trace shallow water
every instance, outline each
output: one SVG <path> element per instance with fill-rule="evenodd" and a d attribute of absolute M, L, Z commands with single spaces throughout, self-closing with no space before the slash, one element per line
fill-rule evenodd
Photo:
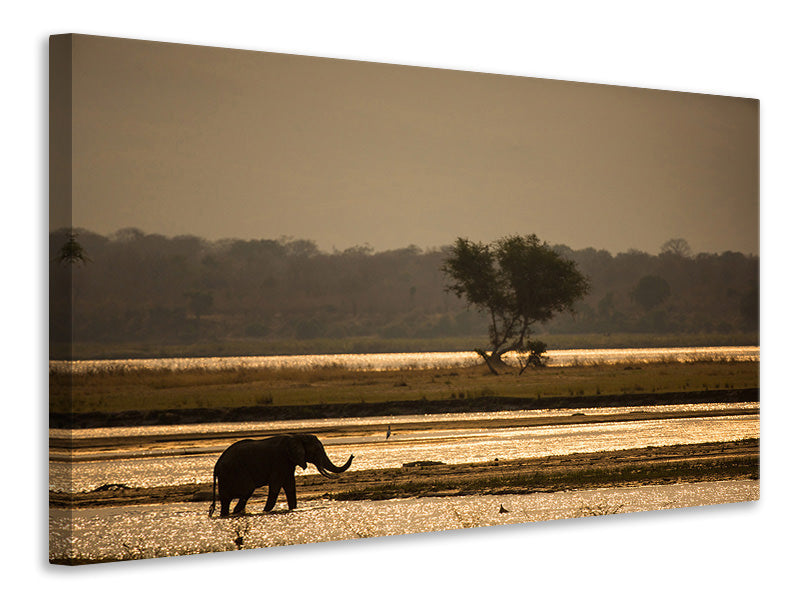
<path fill-rule="evenodd" d="M 652 419 L 635 421 L 529 427 L 480 428 L 467 426 L 476 415 L 464 415 L 465 426 L 445 429 L 416 429 L 412 426 L 394 433 L 387 440 L 384 434 L 360 436 L 321 437 L 333 462 L 341 465 L 350 454 L 356 455 L 351 470 L 400 467 L 405 463 L 422 460 L 432 460 L 454 464 L 537 457 L 675 444 L 730 441 L 759 436 L 759 414 L 737 416 Z M 132 487 L 147 487 L 211 482 L 213 466 L 218 456 L 232 441 L 198 440 L 190 443 L 153 445 L 103 452 L 81 452 L 79 462 L 50 461 L 50 489 L 76 492 L 92 490 L 104 484 L 123 484 Z M 458 420 L 459 415 L 445 415 L 383 418 L 324 420 L 325 425 L 340 420 L 345 424 L 400 422 L 422 424 L 444 418 Z M 509 418 L 565 412 L 561 411 L 512 411 L 500 413 L 484 413 L 483 417 Z M 137 428 L 141 435 L 152 428 L 167 433 L 200 426 L 161 426 L 150 428 Z M 724 405 L 692 405 L 683 408 L 710 410 Z M 630 409 L 606 409 L 594 411 L 612 414 L 629 413 Z M 213 431 L 225 430 L 230 424 L 203 425 Z M 758 404 L 742 403 L 730 406 L 756 408 Z M 297 429 L 315 421 L 294 421 Z M 112 435 L 115 428 L 101 430 L 103 435 Z M 297 471 L 300 475 L 316 472 L 311 466 L 307 471 Z M 261 424 L 264 428 L 264 435 L 269 435 L 269 425 Z M 291 429 L 292 422 L 281 424 Z M 664 407 L 675 411 L 679 407 Z M 91 437 L 90 431 L 81 434 Z"/>
<path fill-rule="evenodd" d="M 577 409 L 548 409 L 422 414 L 390 416 L 329 418 L 269 421 L 218 422 L 175 425 L 150 425 L 146 426 L 85 428 L 72 430 L 50 429 L 50 438 L 62 438 L 79 439 L 129 436 L 226 433 L 233 432 L 245 432 L 249 435 L 254 432 L 263 432 L 265 436 L 277 430 L 295 430 L 328 427 L 344 428 L 371 425 L 378 427 L 401 424 L 432 424 L 456 420 L 465 422 L 492 419 L 518 419 L 534 417 L 562 417 L 575 414 Z M 619 415 L 632 412 L 645 412 L 672 413 L 686 411 L 708 411 L 741 408 L 758 408 L 760 404 L 753 402 L 715 403 L 659 405 L 628 407 L 613 407 L 581 408 L 580 412 L 586 415 Z M 203 443 L 199 439 L 196 444 Z"/>
<path fill-rule="evenodd" d="M 252 512 L 237 518 L 208 518 L 206 503 L 188 503 L 79 509 L 72 511 L 53 509 L 50 514 L 51 537 L 50 558 L 77 558 L 90 561 L 136 559 L 241 549 L 248 549 L 506 524 L 515 524 L 578 517 L 758 500 L 759 482 L 747 480 L 588 490 L 573 492 L 537 493 L 521 495 L 476 496 L 402 499 L 379 501 L 340 502 L 324 500 L 305 502 L 297 511 L 287 512 L 285 503 L 279 502 L 276 513 L 266 514 Z M 501 503 L 508 513 L 498 512 Z"/>
<path fill-rule="evenodd" d="M 50 372 L 92 373 L 113 370 L 129 371 L 154 369 L 181 370 L 197 369 L 212 370 L 258 368 L 294 368 L 307 369 L 331 367 L 342 367 L 365 370 L 392 370 L 412 368 L 449 367 L 469 366 L 481 364 L 482 360 L 475 352 L 419 352 L 409 353 L 343 354 L 178 358 L 64 361 L 50 361 Z M 548 366 L 627 362 L 655 362 L 665 360 L 689 361 L 696 360 L 759 361 L 760 346 L 725 347 L 706 347 L 551 350 L 547 352 Z"/>

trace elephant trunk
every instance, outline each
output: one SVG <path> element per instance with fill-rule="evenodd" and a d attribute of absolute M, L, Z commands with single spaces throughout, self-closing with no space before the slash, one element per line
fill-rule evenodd
<path fill-rule="evenodd" d="M 332 463 L 332 462 L 324 451 L 323 452 L 318 462 L 314 462 L 315 465 L 320 473 L 324 476 L 330 478 L 335 478 L 349 468 L 352 462 L 354 457 L 352 454 L 343 466 L 339 467 Z"/>

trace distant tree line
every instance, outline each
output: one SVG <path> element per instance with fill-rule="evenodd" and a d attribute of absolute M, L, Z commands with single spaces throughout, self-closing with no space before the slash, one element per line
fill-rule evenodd
<path fill-rule="evenodd" d="M 106 237 L 86 230 L 60 230 L 50 233 L 51 340 L 58 342 L 123 342 L 188 343 L 205 340 L 246 339 L 303 339 L 372 336 L 387 338 L 430 338 L 486 334 L 486 319 L 448 290 L 442 267 L 451 249 L 446 247 L 423 250 L 415 246 L 379 252 L 362 245 L 340 251 L 324 252 L 312 241 L 291 239 L 210 241 L 194 236 L 167 237 L 129 228 Z M 657 256 L 634 250 L 613 255 L 593 248 L 575 250 L 559 244 L 549 248 L 574 263 L 590 284 L 589 292 L 575 305 L 572 313 L 560 314 L 544 325 L 547 333 L 727 333 L 756 331 L 758 326 L 759 257 L 732 252 L 693 255 L 684 240 L 669 240 Z"/>

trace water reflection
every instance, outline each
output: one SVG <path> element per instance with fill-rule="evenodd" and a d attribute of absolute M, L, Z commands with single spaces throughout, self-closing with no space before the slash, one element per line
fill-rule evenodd
<path fill-rule="evenodd" d="M 346 429 L 363 426 L 373 426 L 384 429 L 387 424 L 395 425 L 395 437 L 398 425 L 431 424 L 453 421 L 467 422 L 471 421 L 521 419 L 540 417 L 563 417 L 575 414 L 576 409 L 537 409 L 525 410 L 384 416 L 286 420 L 277 421 L 219 422 L 176 425 L 155 425 L 128 427 L 89 428 L 73 430 L 51 429 L 49 437 L 67 439 L 109 438 L 131 436 L 165 436 L 185 434 L 205 435 L 241 432 L 245 435 L 255 435 L 262 432 L 266 435 L 277 430 L 302 430 L 329 427 Z M 628 407 L 613 407 L 581 408 L 580 412 L 588 416 L 629 414 L 633 409 L 638 413 L 675 413 L 687 411 L 706 411 L 739 409 L 758 409 L 759 403 L 754 402 L 718 403 L 659 405 Z M 195 440 L 199 445 L 203 440 Z"/>
<path fill-rule="evenodd" d="M 557 519 L 758 500 L 759 494 L 758 481 L 722 481 L 696 483 L 519 495 L 414 498 L 380 501 L 338 502 L 323 500 L 306 502 L 302 508 L 292 512 L 285 512 L 285 503 L 278 502 L 279 512 L 268 515 L 251 513 L 239 518 L 208 519 L 205 504 L 177 504 L 80 509 L 70 511 L 55 509 L 50 514 L 51 537 L 50 558 L 93 560 L 120 560 L 191 554 L 237 549 L 236 538 L 241 536 L 242 548 L 258 548 L 496 525 L 534 522 Z M 501 501 L 509 513 L 499 513 Z"/>
<path fill-rule="evenodd" d="M 293 368 L 308 369 L 338 367 L 363 370 L 390 370 L 416 368 L 471 366 L 481 364 L 481 359 L 473 352 L 418 352 L 410 353 L 342 354 L 273 356 L 214 357 L 104 360 L 50 361 L 50 372 L 63 372 L 88 373 L 115 370 L 129 371 L 154 369 L 179 371 L 192 369 L 215 370 L 258 368 Z M 656 362 L 664 360 L 688 361 L 693 360 L 716 360 L 759 361 L 759 346 L 726 347 L 641 348 L 625 349 L 586 349 L 552 350 L 547 352 L 550 366 L 627 362 Z"/>
<path fill-rule="evenodd" d="M 624 422 L 612 422 L 534 427 L 476 428 L 421 430 L 395 433 L 387 440 L 382 435 L 366 436 L 321 437 L 335 463 L 352 454 L 356 455 L 351 470 L 399 467 L 404 463 L 421 460 L 434 460 L 453 464 L 554 455 L 676 444 L 729 441 L 759 436 L 759 418 L 756 414 L 738 416 L 658 419 Z M 206 454 L 192 455 L 172 455 L 104 460 L 89 460 L 72 463 L 51 461 L 50 489 L 76 492 L 90 490 L 107 483 L 120 483 L 133 487 L 147 487 L 193 483 L 210 483 L 213 466 L 219 454 L 230 442 L 203 447 Z M 310 469 L 299 474 L 314 472 Z"/>

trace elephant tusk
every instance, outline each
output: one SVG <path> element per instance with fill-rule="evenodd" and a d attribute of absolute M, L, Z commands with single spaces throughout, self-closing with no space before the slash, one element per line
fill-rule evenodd
<path fill-rule="evenodd" d="M 335 479 L 339 477 L 339 476 L 340 475 L 331 473 L 325 470 L 324 468 L 318 467 L 318 471 L 325 477 L 331 479 Z"/>

